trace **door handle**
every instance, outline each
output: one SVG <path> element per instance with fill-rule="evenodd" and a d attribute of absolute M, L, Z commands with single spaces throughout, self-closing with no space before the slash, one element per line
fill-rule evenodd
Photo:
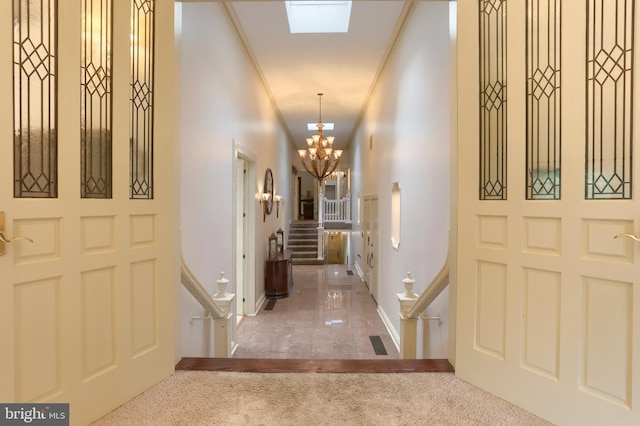
<path fill-rule="evenodd" d="M 632 239 L 636 241 L 640 242 L 640 238 L 635 235 L 628 233 L 620 233 L 614 236 L 614 238 L 616 238 L 623 237 Z"/>
<path fill-rule="evenodd" d="M 18 236 L 11 238 L 7 237 L 4 232 L 5 228 L 5 212 L 0 210 L 0 256 L 6 255 L 6 245 L 16 240 L 24 239 L 33 242 L 32 238 L 22 236 Z"/>
<path fill-rule="evenodd" d="M 28 241 L 32 243 L 34 242 L 31 238 L 24 236 L 18 236 L 10 238 L 7 237 L 4 233 L 5 232 L 0 232 L 0 240 L 4 243 L 10 243 L 17 240 L 21 240 L 23 239 Z"/>

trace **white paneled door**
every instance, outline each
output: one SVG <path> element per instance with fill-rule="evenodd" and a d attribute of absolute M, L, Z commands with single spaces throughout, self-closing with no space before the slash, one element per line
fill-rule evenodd
<path fill-rule="evenodd" d="M 378 301 L 378 231 L 379 227 L 378 222 L 378 194 L 370 195 L 364 197 L 363 220 L 363 226 L 366 264 L 364 269 L 365 281 L 374 300 Z"/>
<path fill-rule="evenodd" d="M 0 402 L 51 402 L 70 403 L 71 424 L 88 424 L 172 373 L 174 362 L 174 288 L 175 282 L 174 169 L 172 157 L 173 106 L 173 2 L 161 0 L 154 3 L 136 0 L 145 14 L 151 4 L 155 14 L 156 38 L 155 71 L 154 114 L 154 149 L 152 163 L 155 169 L 151 199 L 131 199 L 130 104 L 130 50 L 135 41 L 131 34 L 132 8 L 130 1 L 116 1 L 113 10 L 113 36 L 108 53 L 114 66 L 95 67 L 92 83 L 86 83 L 92 93 L 101 88 L 112 93 L 112 119 L 103 134 L 112 132 L 112 192 L 104 198 L 81 198 L 81 155 L 81 122 L 87 111 L 81 104 L 81 46 L 86 35 L 80 1 L 35 2 L 6 0 L 0 3 L 0 108 L 0 211 L 4 212 L 6 237 L 27 236 L 34 241 L 16 240 L 7 245 L 0 262 Z M 23 134 L 42 135 L 41 125 L 57 131 L 57 160 L 43 152 L 44 161 L 17 166 L 14 160 L 14 103 L 11 98 L 16 87 L 23 92 L 22 103 L 16 110 L 24 114 L 29 108 L 44 111 L 36 122 L 18 125 Z M 21 4 L 24 12 L 28 3 L 57 5 L 58 21 L 44 20 L 56 30 L 56 39 L 40 41 L 40 30 L 32 29 L 35 41 L 24 44 L 21 77 L 14 78 L 14 25 L 18 20 L 12 3 Z M 24 176 L 29 166 L 35 180 L 51 178 L 58 192 L 51 197 L 16 197 L 14 170 L 19 166 Z M 150 97 L 143 86 L 138 92 L 143 109 L 148 110 Z M 45 96 L 57 86 L 57 99 L 51 104 Z M 35 21 L 40 12 L 34 7 L 29 13 Z M 36 187 L 27 177 L 23 188 Z M 22 147 L 22 156 L 35 155 Z M 57 57 L 57 66 L 51 66 L 50 58 Z M 106 109 L 93 117 L 105 117 Z M 97 99 L 95 105 L 110 106 Z"/>
<path fill-rule="evenodd" d="M 640 162 L 635 154 L 638 117 L 638 24 L 632 0 L 509 1 L 501 0 L 462 0 L 458 2 L 459 130 L 459 229 L 456 375 L 559 425 L 640 425 L 640 244 L 629 237 L 614 238 L 617 234 L 640 234 Z"/>

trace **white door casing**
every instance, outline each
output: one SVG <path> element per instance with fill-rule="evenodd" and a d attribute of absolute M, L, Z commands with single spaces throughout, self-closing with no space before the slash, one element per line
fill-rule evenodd
<path fill-rule="evenodd" d="M 245 161 L 241 158 L 236 158 L 236 229 L 236 234 L 234 239 L 236 242 L 236 274 L 235 278 L 236 286 L 236 311 L 237 315 L 241 316 L 245 314 L 245 304 L 246 300 L 244 294 L 245 288 L 246 268 L 247 264 L 246 259 L 246 211 L 245 207 L 246 197 L 247 173 Z"/>
<path fill-rule="evenodd" d="M 156 1 L 156 45 L 163 47 L 155 52 L 155 164 L 154 200 L 129 200 L 129 71 L 131 3 L 117 1 L 114 6 L 113 133 L 113 199 L 80 199 L 80 2 L 58 2 L 59 13 L 58 64 L 58 199 L 13 198 L 13 104 L 8 98 L 0 104 L 0 158 L 4 159 L 5 167 L 0 168 L 0 210 L 6 211 L 6 234 L 10 237 L 22 235 L 32 238 L 33 243 L 22 240 L 8 244 L 6 255 L 0 257 L 0 340 L 3 346 L 0 357 L 0 402 L 58 402 L 70 404 L 71 424 L 87 424 L 120 405 L 172 373 L 175 362 L 174 343 L 174 284 L 179 282 L 178 251 L 176 247 L 175 180 L 177 173 L 173 159 L 175 133 L 174 46 L 174 3 L 169 0 Z M 0 93 L 13 94 L 12 1 L 0 2 L 0 54 L 4 59 L 0 64 Z"/>
<path fill-rule="evenodd" d="M 561 121 L 562 161 L 561 200 L 525 200 L 526 174 L 526 95 L 527 91 L 525 61 L 527 2 L 492 2 L 506 6 L 507 140 L 508 200 L 479 201 L 479 2 L 472 0 L 458 1 L 458 153 L 459 185 L 456 375 L 557 424 L 605 424 L 630 425 L 640 423 L 640 412 L 637 408 L 640 391 L 640 333 L 634 325 L 639 324 L 640 304 L 640 246 L 629 239 L 613 237 L 619 233 L 640 234 L 640 209 L 637 179 L 638 161 L 634 164 L 635 183 L 631 200 L 585 200 L 586 80 L 585 39 L 588 1 L 562 1 Z M 638 55 L 634 53 L 634 103 L 638 101 Z M 636 107 L 632 117 L 634 125 L 640 123 Z M 633 37 L 638 45 L 638 19 Z"/>

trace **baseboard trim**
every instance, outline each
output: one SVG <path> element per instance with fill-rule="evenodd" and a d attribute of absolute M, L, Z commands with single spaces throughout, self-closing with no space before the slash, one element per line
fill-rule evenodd
<path fill-rule="evenodd" d="M 250 316 L 254 316 L 263 308 L 267 301 L 266 294 L 266 292 L 263 292 L 256 305 L 256 307 L 255 312 Z"/>
<path fill-rule="evenodd" d="M 394 328 L 389 318 L 386 314 L 383 308 L 379 304 L 377 310 L 377 311 L 385 326 L 398 352 L 400 352 L 400 337 Z"/>
<path fill-rule="evenodd" d="M 353 263 L 357 271 L 357 273 L 363 283 L 365 281 L 364 278 L 364 274 L 360 266 L 357 261 Z"/>

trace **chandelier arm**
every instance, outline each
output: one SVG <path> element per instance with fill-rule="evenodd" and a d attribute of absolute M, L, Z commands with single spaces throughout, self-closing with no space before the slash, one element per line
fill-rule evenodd
<path fill-rule="evenodd" d="M 301 160 L 303 166 L 307 171 L 308 172 L 313 175 L 314 175 L 314 173 L 309 167 L 304 160 Z"/>
<path fill-rule="evenodd" d="M 317 179 L 318 174 L 316 166 L 316 162 L 317 161 L 309 159 L 309 165 L 305 164 L 307 163 L 303 163 L 303 164 L 308 172 L 315 178 Z"/>
<path fill-rule="evenodd" d="M 323 179 L 323 175 L 321 161 L 323 160 L 317 159 L 315 163 L 314 164 L 315 175 L 318 180 L 319 180 Z"/>
<path fill-rule="evenodd" d="M 331 165 L 331 160 L 328 156 L 327 158 L 324 162 L 323 167 L 323 173 L 322 171 L 323 178 L 325 178 L 331 173 L 329 172 L 328 174 L 328 171 Z"/>
<path fill-rule="evenodd" d="M 339 159 L 336 159 L 334 164 L 333 165 L 333 166 L 327 174 L 328 175 L 329 175 L 334 172 L 339 164 Z"/>

